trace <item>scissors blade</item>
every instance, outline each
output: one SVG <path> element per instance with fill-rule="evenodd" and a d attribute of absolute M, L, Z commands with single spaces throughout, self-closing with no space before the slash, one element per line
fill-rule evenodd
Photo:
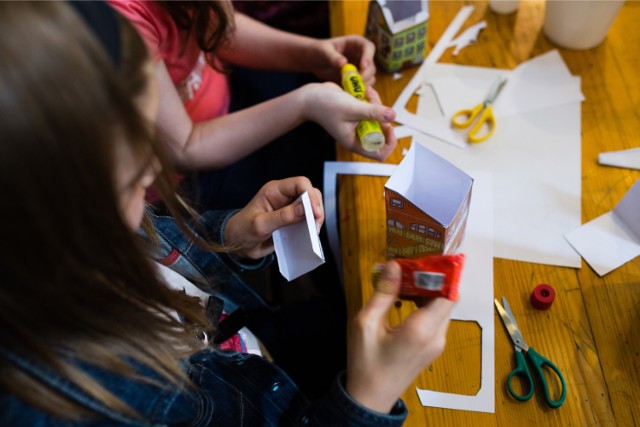
<path fill-rule="evenodd" d="M 495 100 L 507 81 L 507 77 L 501 76 L 495 80 L 490 89 L 484 101 L 484 105 L 492 104 Z"/>
<path fill-rule="evenodd" d="M 519 329 L 519 327 L 511 309 L 507 299 L 503 295 L 502 300 L 502 305 L 504 309 L 511 319 L 517 328 Z"/>
<path fill-rule="evenodd" d="M 529 348 L 524 339 L 513 317 L 509 315 L 498 301 L 497 299 L 494 299 L 494 303 L 498 312 L 509 335 L 515 346 L 527 352 Z"/>

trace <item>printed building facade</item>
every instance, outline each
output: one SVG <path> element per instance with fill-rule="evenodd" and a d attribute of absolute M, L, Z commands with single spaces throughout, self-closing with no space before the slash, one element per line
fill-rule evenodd
<path fill-rule="evenodd" d="M 425 255 L 456 253 L 464 236 L 471 198 L 473 179 L 449 162 L 421 145 L 414 143 L 404 159 L 385 186 L 385 195 L 387 226 L 387 257 L 413 258 Z"/>

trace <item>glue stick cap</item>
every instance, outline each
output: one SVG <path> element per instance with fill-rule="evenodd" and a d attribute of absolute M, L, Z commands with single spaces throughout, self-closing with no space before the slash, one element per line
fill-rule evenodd
<path fill-rule="evenodd" d="M 355 72 L 357 73 L 358 71 L 357 66 L 356 68 L 353 64 L 347 63 L 341 67 L 341 74 L 343 75 L 349 72 Z"/>

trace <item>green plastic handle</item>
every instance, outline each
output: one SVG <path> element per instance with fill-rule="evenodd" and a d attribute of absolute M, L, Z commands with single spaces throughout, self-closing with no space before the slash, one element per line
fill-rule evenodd
<path fill-rule="evenodd" d="M 515 351 L 516 363 L 516 368 L 512 370 L 507 379 L 507 388 L 510 394 L 516 399 L 520 401 L 526 401 L 530 399 L 534 392 L 534 387 L 533 380 L 525 361 L 524 353 L 520 351 Z M 519 377 L 525 386 L 528 386 L 528 392 L 523 395 L 517 394 L 512 388 L 511 384 L 514 377 Z"/>
<path fill-rule="evenodd" d="M 559 408 L 564 402 L 566 398 L 566 385 L 565 380 L 559 368 L 548 359 L 536 352 L 533 348 L 529 347 L 527 354 L 532 363 L 539 378 L 543 386 L 546 403 L 552 408 Z M 562 388 L 561 395 L 557 400 L 553 400 L 550 396 L 545 375 L 544 376 L 543 366 L 547 366 L 553 370 L 561 382 Z"/>

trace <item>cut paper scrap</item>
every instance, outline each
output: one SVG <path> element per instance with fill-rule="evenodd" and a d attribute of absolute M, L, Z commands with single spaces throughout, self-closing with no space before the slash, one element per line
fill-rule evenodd
<path fill-rule="evenodd" d="M 481 340 L 480 345 L 481 357 L 480 388 L 476 395 L 464 395 L 440 392 L 415 388 L 423 406 L 492 413 L 495 411 L 495 363 L 493 299 L 493 259 L 492 242 L 493 238 L 492 177 L 490 173 L 475 171 L 466 171 L 474 179 L 474 183 L 465 236 L 459 251 L 467 256 L 460 284 L 460 298 L 453 310 L 451 318 L 456 320 L 477 322 L 481 330 Z M 468 375 L 478 375 L 474 371 Z"/>
<path fill-rule="evenodd" d="M 275 231 L 272 235 L 273 239 L 280 272 L 288 281 L 293 280 L 323 264 L 325 260 L 321 244 L 316 227 L 310 199 L 308 192 L 304 192 L 299 198 L 302 202 L 304 208 L 305 218 L 303 221 L 283 227 Z"/>
<path fill-rule="evenodd" d="M 603 165 L 614 166 L 624 168 L 635 169 L 640 170 L 640 148 L 600 153 L 598 157 L 598 162 Z"/>
<path fill-rule="evenodd" d="M 581 264 L 580 257 L 564 238 L 564 234 L 580 226 L 581 222 L 581 110 L 579 102 L 503 118 L 497 121 L 496 129 L 491 139 L 480 144 L 472 144 L 463 150 L 418 132 L 413 138 L 464 170 L 485 170 L 492 173 L 493 179 L 494 221 L 494 252 L 496 257 L 536 263 L 579 268 Z M 417 110 L 420 118 L 423 110 L 423 103 L 430 100 L 420 98 Z M 493 72 L 492 79 L 500 75 L 502 71 L 485 69 Z M 475 75 L 475 70 L 463 67 L 471 75 Z"/>
<path fill-rule="evenodd" d="M 487 25 L 486 21 L 482 21 L 468 28 L 463 32 L 456 39 L 452 41 L 450 45 L 455 47 L 454 51 L 452 52 L 453 56 L 457 56 L 462 49 L 466 47 L 476 43 L 479 34 Z"/>
<path fill-rule="evenodd" d="M 640 255 L 640 179 L 631 188 L 613 210 L 585 224 L 579 228 L 564 235 L 568 241 L 580 254 L 599 276 L 603 276 L 622 265 Z"/>

